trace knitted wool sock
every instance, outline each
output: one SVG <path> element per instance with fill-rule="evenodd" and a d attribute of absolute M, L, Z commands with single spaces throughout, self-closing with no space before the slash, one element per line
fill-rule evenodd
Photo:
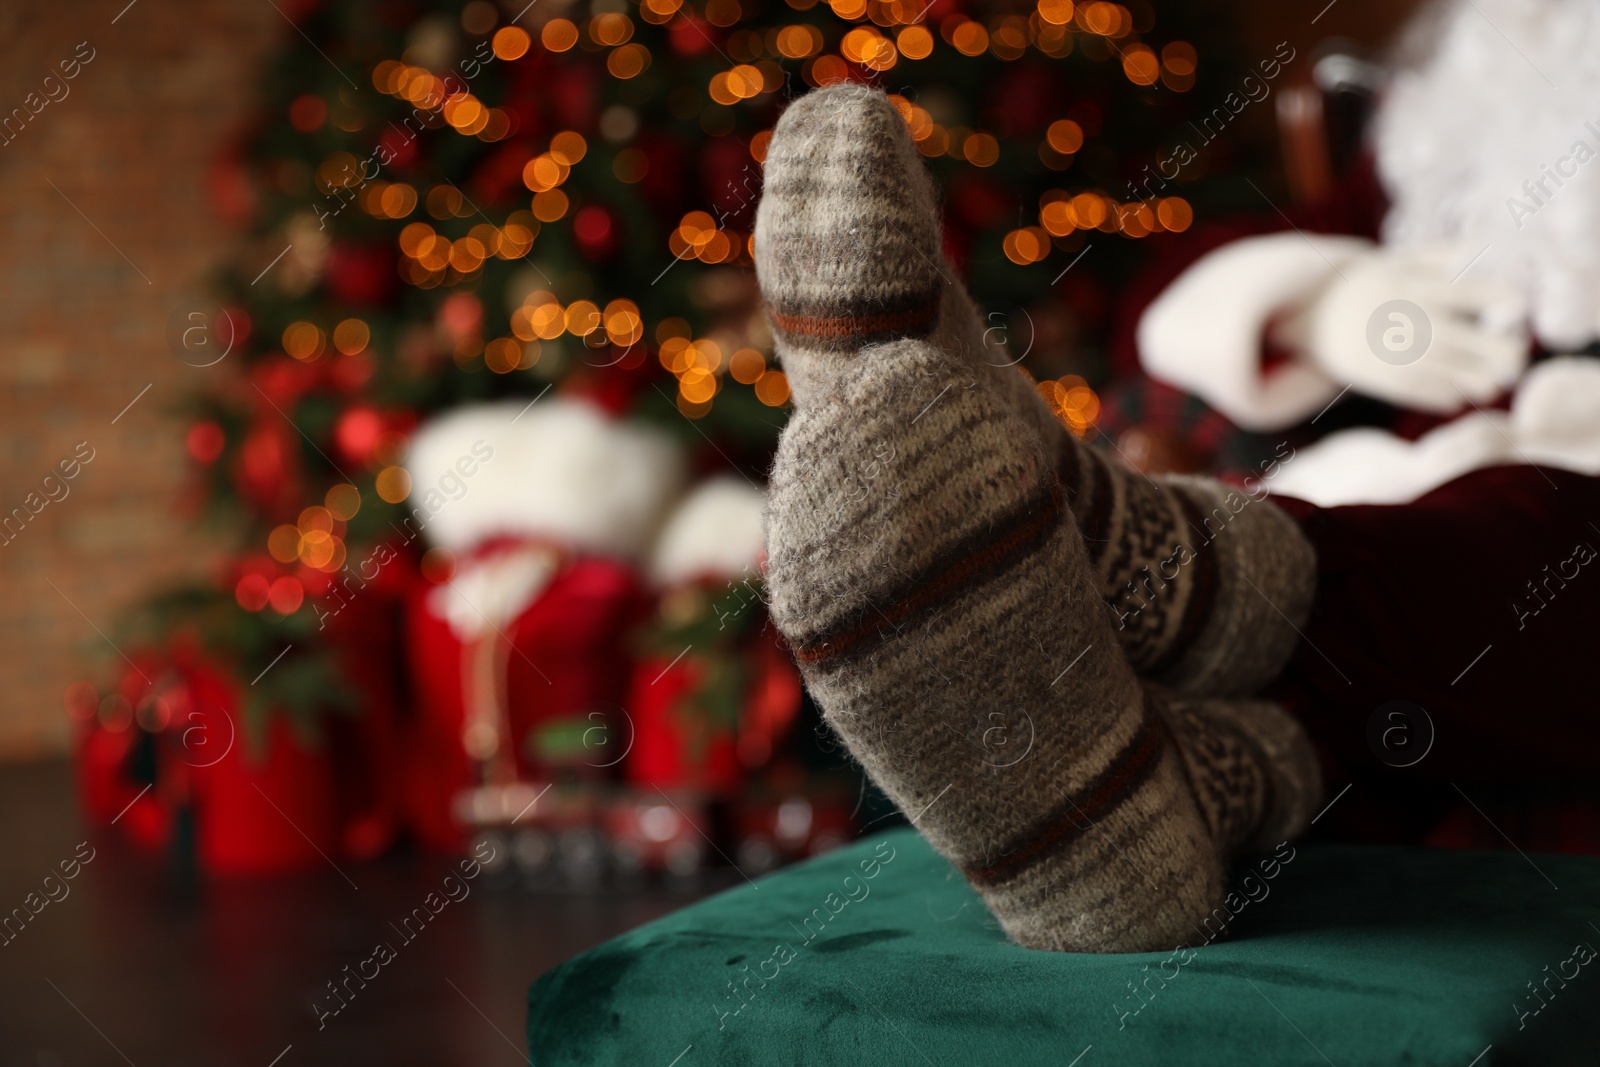
<path fill-rule="evenodd" d="M 1188 784 L 1197 801 L 1211 839 L 1227 858 L 1266 850 L 1303 833 L 1322 799 L 1322 784 L 1319 762 L 1300 725 L 1278 705 L 1260 701 L 1191 698 L 1145 682 L 1146 699 L 1158 707 L 1172 737 Z"/>
<path fill-rule="evenodd" d="M 1058 421 L 1024 375 L 1009 374 L 1024 385 L 1007 389 L 1020 410 L 1035 409 L 1033 419 L 1054 456 L 1101 595 L 1111 611 L 1117 636 L 1136 672 L 1186 693 L 1198 695 L 1247 695 L 1270 682 L 1292 655 L 1312 603 L 1316 579 L 1315 552 L 1292 518 L 1270 502 L 1260 487 L 1251 494 L 1208 477 L 1144 476 L 1078 439 Z"/>
<path fill-rule="evenodd" d="M 1140 686 L 1116 639 L 1067 507 L 1057 463 L 1026 414 L 977 366 L 966 323 L 970 309 L 946 281 L 920 167 L 897 116 L 876 91 L 843 87 L 811 94 L 789 108 L 769 145 L 766 191 L 755 228 L 758 272 L 797 401 L 773 468 L 768 520 L 768 584 L 772 613 L 828 719 L 867 770 L 939 849 L 965 872 L 1014 939 L 1033 948 L 1103 951 L 1155 949 L 1204 938 L 1201 922 L 1220 902 L 1226 854 L 1300 829 L 1317 794 L 1315 764 L 1296 725 L 1272 706 L 1191 702 Z"/>
<path fill-rule="evenodd" d="M 934 191 L 903 122 L 883 94 L 857 86 L 839 86 L 809 94 L 767 150 L 763 218 L 769 231 L 784 233 L 783 249 L 770 249 L 758 264 L 771 322 L 798 402 L 814 387 L 814 367 L 822 356 L 897 337 L 926 335 L 941 321 L 949 339 L 1042 438 L 1065 487 L 1067 506 L 1087 544 L 1091 567 L 1121 643 L 1137 673 L 1193 694 L 1224 695 L 1253 693 L 1273 677 L 1291 655 L 1315 588 L 1314 551 L 1290 518 L 1268 502 L 1204 478 L 1148 478 L 1113 462 L 1075 438 L 1053 414 L 1028 377 L 986 344 L 984 322 L 942 255 Z"/>
<path fill-rule="evenodd" d="M 1158 703 L 1147 703 L 1095 600 L 1079 538 L 1064 517 L 1059 484 L 1036 436 L 960 358 L 915 340 L 887 343 L 837 360 L 790 417 L 773 470 L 768 518 L 768 587 L 773 620 L 796 654 L 808 687 L 851 752 L 940 852 L 964 871 L 1012 937 L 1026 946 L 1060 950 L 1117 951 L 1167 949 L 1195 936 L 1193 928 L 1221 899 L 1223 861 L 1171 748 Z M 997 726 L 1027 752 L 1020 761 L 994 731 Z M 870 464 L 877 474 L 863 485 L 860 472 Z"/>

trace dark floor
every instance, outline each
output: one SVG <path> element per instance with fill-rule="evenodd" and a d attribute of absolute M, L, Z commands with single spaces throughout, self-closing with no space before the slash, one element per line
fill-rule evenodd
<path fill-rule="evenodd" d="M 85 831 L 74 805 L 67 763 L 0 766 L 0 914 L 19 906 L 87 838 L 98 851 L 62 899 L 45 906 L 14 940 L 0 944 L 0 1066 L 127 1064 L 143 1067 L 225 1064 L 249 1067 L 364 1064 L 496 1067 L 528 1062 L 523 1035 L 524 997 L 530 981 L 556 964 L 610 937 L 684 905 L 697 895 L 658 887 L 585 893 L 536 893 L 479 879 L 462 902 L 450 904 L 408 944 L 390 927 L 437 887 L 453 865 L 444 857 L 405 852 L 368 866 L 344 866 L 355 888 L 331 868 L 299 876 L 185 887 L 160 861 Z M 397 947 L 396 957 L 319 1029 L 313 1002 L 332 1004 L 325 985 L 365 960 L 383 939 Z"/>

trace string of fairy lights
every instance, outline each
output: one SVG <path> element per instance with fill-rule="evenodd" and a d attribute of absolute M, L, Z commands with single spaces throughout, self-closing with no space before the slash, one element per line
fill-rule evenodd
<path fill-rule="evenodd" d="M 739 0 L 708 0 L 697 9 L 683 0 L 640 0 L 637 19 L 669 28 L 729 30 L 717 51 L 732 63 L 711 76 L 704 91 L 715 106 L 700 121 L 712 136 L 732 128 L 721 112 L 788 86 L 785 60 L 814 88 L 844 81 L 857 69 L 879 74 L 928 59 L 942 49 L 1012 62 L 1032 50 L 1057 59 L 1080 50 L 1094 60 L 1118 61 L 1129 82 L 1183 93 L 1193 86 L 1199 61 L 1193 45 L 1175 40 L 1156 50 L 1139 38 L 1154 25 L 1147 4 L 1038 0 L 1032 11 L 979 20 L 957 12 L 926 23 L 927 0 L 832 0 L 825 6 L 849 27 L 829 52 L 824 29 L 808 21 L 756 30 L 736 28 L 746 12 Z M 363 178 L 360 162 L 348 152 L 332 152 L 315 169 L 324 190 L 350 190 L 360 209 L 375 219 L 407 221 L 396 236 L 400 278 L 417 289 L 449 289 L 473 279 L 489 260 L 528 258 L 544 228 L 569 217 L 579 240 L 601 240 L 612 223 L 605 212 L 579 208 L 563 188 L 591 148 L 583 133 L 561 129 L 523 164 L 520 179 L 532 198 L 498 224 L 481 220 L 459 237 L 446 236 L 447 223 L 480 214 L 458 189 L 442 182 L 424 190 L 403 181 Z M 780 408 L 790 399 L 787 379 L 756 344 L 730 343 L 726 337 L 696 337 L 686 319 L 673 316 L 648 325 L 636 301 L 623 297 L 562 303 L 553 292 L 538 288 L 510 310 L 504 334 L 485 339 L 469 334 L 455 342 L 454 361 L 503 375 L 538 367 L 544 346 L 565 336 L 590 348 L 609 346 L 629 351 L 651 340 L 659 363 L 676 379 L 676 407 L 690 420 L 706 416 L 727 379 L 749 387 L 761 404 Z M 1028 266 L 1077 247 L 1066 240 L 1084 230 L 1136 238 L 1188 229 L 1194 212 L 1181 196 L 1124 202 L 1097 189 L 1051 188 L 1040 197 L 1035 223 L 1005 232 L 1000 249 L 1011 263 Z M 551 16 L 531 32 L 515 24 L 496 28 L 489 40 L 496 60 L 516 61 L 535 49 L 604 51 L 607 75 L 626 82 L 652 66 L 652 52 L 635 37 L 634 16 L 607 10 L 584 20 Z M 389 58 L 372 68 L 371 82 L 380 92 L 430 112 L 460 136 L 500 142 L 516 133 L 516 117 L 418 63 Z M 325 500 L 269 532 L 266 547 L 274 560 L 332 574 L 346 565 L 345 527 L 362 505 L 358 487 L 343 483 L 328 489 Z M 890 96 L 921 153 L 987 169 L 1001 158 L 1000 140 L 985 130 L 941 125 L 930 111 L 901 95 Z M 666 252 L 680 261 L 751 266 L 754 239 L 698 210 L 686 213 L 668 235 Z M 330 327 L 297 320 L 282 332 L 282 351 L 307 364 L 332 353 L 361 358 L 371 342 L 371 330 L 357 317 Z M 1089 432 L 1101 401 L 1083 378 L 1069 375 L 1038 383 L 1042 396 L 1076 434 Z M 301 582 L 249 573 L 240 579 L 235 598 L 247 610 L 292 613 L 304 600 Z M 374 446 L 374 492 L 387 503 L 402 503 L 411 493 L 402 435 L 387 433 Z M 1085 129 L 1071 117 L 1051 122 L 1037 146 L 1038 159 L 1051 171 L 1068 171 L 1086 142 Z M 626 146 L 613 154 L 612 174 L 625 185 L 644 181 L 651 163 L 642 151 Z M 309 94 L 293 102 L 289 120 L 305 133 L 331 119 L 327 102 Z M 771 136 L 768 130 L 750 139 L 749 155 L 760 166 Z M 819 0 L 785 0 L 798 13 L 817 8 Z"/>

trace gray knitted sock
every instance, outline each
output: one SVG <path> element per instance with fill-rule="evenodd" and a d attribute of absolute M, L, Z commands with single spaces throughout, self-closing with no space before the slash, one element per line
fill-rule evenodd
<path fill-rule="evenodd" d="M 1191 698 L 1146 682 L 1146 699 L 1159 707 L 1172 736 L 1190 788 L 1197 801 L 1211 837 L 1227 858 L 1266 850 L 1303 833 L 1322 800 L 1322 781 L 1319 763 L 1300 725 L 1278 705 L 1260 701 Z"/>
<path fill-rule="evenodd" d="M 1083 540 L 1067 517 L 1065 481 L 1037 426 L 976 362 L 964 294 L 944 277 L 930 192 L 897 114 L 871 89 L 841 87 L 805 96 L 783 116 L 769 148 L 766 192 L 755 229 L 758 272 L 797 402 L 774 463 L 768 518 L 768 579 L 772 613 L 828 719 L 866 769 L 938 849 L 965 872 L 1013 938 L 1030 947 L 1098 951 L 1157 949 L 1194 939 L 1221 897 L 1225 858 L 1231 851 L 1299 830 L 1317 793 L 1315 766 L 1299 728 L 1272 706 L 1187 701 L 1138 683 L 1103 608 Z"/>
<path fill-rule="evenodd" d="M 1208 478 L 1145 478 L 1076 439 L 1056 417 L 1027 377 L 986 344 L 983 321 L 942 254 L 934 190 L 904 124 L 882 93 L 849 84 L 812 93 L 792 107 L 770 146 L 765 167 L 765 225 L 783 232 L 782 248 L 757 249 L 762 286 L 786 371 L 802 404 L 821 356 L 896 337 L 926 336 L 941 320 L 952 341 L 1042 439 L 1065 488 L 1069 510 L 1086 542 L 1089 563 L 1125 652 L 1138 674 L 1195 695 L 1241 695 L 1256 691 L 1277 673 L 1292 653 L 1315 591 L 1314 553 L 1294 522 L 1278 508 Z"/>
<path fill-rule="evenodd" d="M 1265 498 L 1203 476 L 1144 476 L 1077 438 L 1057 419 L 1028 377 L 980 357 L 1013 403 L 1039 431 L 1055 460 L 1102 596 L 1111 610 L 1117 636 L 1137 673 L 1192 695 L 1228 696 L 1253 694 L 1274 678 L 1294 652 L 1315 593 L 1315 552 L 1292 518 Z M 967 333 L 982 341 L 981 321 L 975 318 Z"/>
<path fill-rule="evenodd" d="M 937 848 L 967 874 L 1011 936 L 1026 946 L 1062 950 L 1116 951 L 1168 949 L 1195 935 L 1192 928 L 1221 898 L 1222 860 L 1170 743 L 1158 705 L 1147 703 L 1098 606 L 1079 538 L 1064 517 L 1059 484 L 1036 436 L 962 360 L 924 342 L 907 339 L 835 360 L 789 418 L 773 469 L 768 517 L 768 586 L 773 620 L 793 649 L 810 690 L 855 757 Z M 998 725 L 1026 755 L 996 744 Z M 861 472 L 870 465 L 876 473 L 862 492 Z"/>

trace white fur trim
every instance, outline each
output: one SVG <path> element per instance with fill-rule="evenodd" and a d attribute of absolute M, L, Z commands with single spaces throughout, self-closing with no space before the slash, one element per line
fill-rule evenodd
<path fill-rule="evenodd" d="M 1555 357 L 1535 365 L 1522 380 L 1512 406 L 1512 426 L 1519 446 L 1529 461 L 1600 476 L 1600 359 L 1574 356 Z"/>
<path fill-rule="evenodd" d="M 1237 240 L 1207 253 L 1164 290 L 1142 315 L 1137 336 L 1142 365 L 1151 376 L 1199 396 L 1242 428 L 1261 432 L 1291 426 L 1312 415 L 1338 395 L 1342 385 L 1308 363 L 1294 362 L 1263 375 L 1261 340 L 1268 321 L 1276 313 L 1296 310 L 1321 288 L 1342 264 L 1372 249 L 1372 243 L 1359 238 L 1287 232 Z"/>
<path fill-rule="evenodd" d="M 1402 247 L 1452 243 L 1461 250 L 1458 269 L 1477 256 L 1468 276 L 1499 279 L 1520 294 L 1537 336 L 1557 347 L 1579 347 L 1600 334 L 1600 241 L 1600 64 L 1600 9 L 1590 0 L 1456 0 L 1440 11 L 1426 9 L 1411 33 L 1422 60 L 1397 74 L 1376 118 L 1374 133 L 1378 170 L 1392 204 L 1384 225 L 1385 242 Z M 1572 149 L 1581 143 L 1589 154 L 1580 165 Z M 1568 173 L 1549 178 L 1555 167 Z"/>
<path fill-rule="evenodd" d="M 558 570 L 560 557 L 554 550 L 540 546 L 521 546 L 486 558 L 465 560 L 449 583 L 438 586 L 429 593 L 426 603 L 433 614 L 446 620 L 457 640 L 467 643 L 492 630 L 502 631 L 544 592 Z"/>
<path fill-rule="evenodd" d="M 1501 411 L 1473 411 L 1433 430 L 1411 443 L 1380 429 L 1362 428 L 1339 432 L 1297 453 L 1272 479 L 1272 490 L 1328 507 L 1346 504 L 1409 502 L 1471 470 L 1502 464 L 1536 464 L 1600 477 L 1600 359 L 1564 355 L 1536 364 L 1521 381 L 1509 415 Z"/>
<path fill-rule="evenodd" d="M 685 481 L 685 462 L 679 446 L 662 432 L 636 423 L 617 420 L 585 401 L 546 398 L 531 405 L 518 401 L 462 407 L 434 419 L 414 434 L 407 466 L 414 483 L 406 505 L 426 517 L 423 527 L 431 543 L 464 553 L 498 535 L 545 537 L 579 550 L 639 561 Z M 493 450 L 491 459 L 475 463 L 486 448 Z"/>
<path fill-rule="evenodd" d="M 1363 427 L 1336 432 L 1312 445 L 1299 449 L 1291 460 L 1281 465 L 1271 484 L 1272 492 L 1300 498 L 1325 507 L 1351 503 L 1397 503 L 1412 499 L 1413 489 L 1409 475 L 1407 443 L 1387 431 Z"/>
<path fill-rule="evenodd" d="M 693 490 L 668 520 L 652 552 L 647 570 L 656 585 L 666 587 L 704 578 L 729 579 L 755 572 L 764 548 L 764 494 L 740 478 L 730 475 L 714 477 Z"/>
<path fill-rule="evenodd" d="M 1396 504 L 1409 502 L 1473 469 L 1516 461 L 1504 434 L 1509 421 L 1503 412 L 1471 413 L 1438 428 L 1412 443 L 1377 428 L 1357 428 L 1339 432 L 1297 452 L 1272 481 L 1272 490 L 1326 507 L 1350 504 Z"/>

